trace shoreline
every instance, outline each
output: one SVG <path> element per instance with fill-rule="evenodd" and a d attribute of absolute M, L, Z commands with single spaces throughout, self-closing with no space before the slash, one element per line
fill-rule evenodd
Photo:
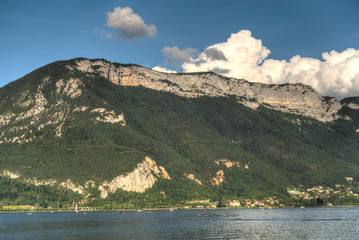
<path fill-rule="evenodd" d="M 204 211 L 211 210 L 226 210 L 249 209 L 254 209 L 258 210 L 259 209 L 264 210 L 271 209 L 298 208 L 302 208 L 302 207 L 298 207 L 286 206 L 284 207 L 253 207 L 249 208 L 245 207 L 229 208 L 231 207 L 217 208 L 155 208 L 133 209 L 127 209 L 105 210 L 101 209 L 83 210 L 78 210 L 78 211 L 66 209 L 66 210 L 59 209 L 47 210 L 49 209 L 39 210 L 0 210 L 0 213 L 49 213 L 70 212 L 76 213 L 93 212 L 140 212 L 145 211 L 143 212 L 152 211 L 158 211 L 191 210 L 206 210 Z M 359 205 L 338 205 L 336 206 L 317 206 L 303 207 L 305 208 L 354 208 L 359 207 Z"/>

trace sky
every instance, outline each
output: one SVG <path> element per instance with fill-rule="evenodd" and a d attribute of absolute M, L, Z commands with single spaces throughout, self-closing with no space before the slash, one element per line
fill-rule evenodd
<path fill-rule="evenodd" d="M 355 0 L 215 0 L 76 0 L 38 0 L 34 1 L 20 0 L 0 0 L 0 87 L 5 85 L 48 63 L 79 57 L 94 58 L 103 58 L 113 62 L 138 64 L 161 71 L 190 72 L 203 71 L 212 71 L 226 76 L 244 79 L 249 81 L 273 84 L 292 83 L 302 83 L 310 85 L 323 95 L 341 98 L 359 95 L 359 1 Z"/>

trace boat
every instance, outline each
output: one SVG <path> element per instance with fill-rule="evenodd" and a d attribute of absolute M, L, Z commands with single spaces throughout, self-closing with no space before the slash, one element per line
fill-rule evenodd
<path fill-rule="evenodd" d="M 76 202 L 75 211 L 77 214 L 78 212 L 78 207 Z"/>

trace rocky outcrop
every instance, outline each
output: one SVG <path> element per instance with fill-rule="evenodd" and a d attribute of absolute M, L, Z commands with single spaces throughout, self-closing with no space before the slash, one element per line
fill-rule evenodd
<path fill-rule="evenodd" d="M 123 113 L 117 115 L 114 111 L 109 111 L 103 108 L 97 108 L 92 110 L 91 109 L 91 113 L 98 113 L 101 115 L 97 117 L 96 116 L 96 121 L 100 122 L 115 123 L 120 123 L 120 125 L 125 126 L 126 126 L 126 121 L 125 121 Z"/>
<path fill-rule="evenodd" d="M 249 162 L 242 164 L 240 162 L 236 161 L 231 161 L 227 159 L 218 159 L 220 160 L 215 160 L 214 163 L 220 166 L 221 165 L 227 166 L 225 167 L 228 168 L 234 167 L 241 168 L 243 169 L 241 170 L 248 169 L 249 169 L 250 162 Z"/>
<path fill-rule="evenodd" d="M 109 192 L 112 193 L 119 189 L 122 189 L 126 191 L 143 192 L 152 187 L 158 179 L 158 178 L 171 179 L 164 167 L 157 165 L 155 161 L 148 157 L 145 157 L 144 161 L 138 164 L 136 168 L 131 172 L 124 175 L 120 175 L 116 177 L 110 181 L 105 181 L 100 184 L 98 188 L 101 192 L 101 197 L 106 198 Z M 24 179 L 25 182 L 36 185 L 36 186 L 43 185 L 47 185 L 52 186 L 57 185 L 76 192 L 83 194 L 87 193 L 87 188 L 91 187 L 92 188 L 96 186 L 95 181 L 89 180 L 82 186 L 73 182 L 69 179 L 63 182 L 59 182 L 53 179 L 39 180 L 36 177 L 31 179 Z M 7 170 L 3 170 L 0 174 L 0 176 L 6 176 L 15 179 L 19 178 L 21 176 L 18 174 Z"/>
<path fill-rule="evenodd" d="M 354 103 L 350 103 L 346 105 L 348 107 L 352 109 L 356 109 L 355 110 L 359 109 L 359 104 Z"/>
<path fill-rule="evenodd" d="M 66 82 L 63 81 L 65 80 L 59 80 L 56 84 L 57 88 L 56 93 L 60 95 L 64 95 L 73 99 L 74 98 L 76 98 L 82 95 L 82 91 L 80 87 L 81 86 L 83 86 L 83 83 L 78 79 L 71 79 Z"/>
<path fill-rule="evenodd" d="M 218 170 L 220 171 L 217 171 L 214 177 L 210 180 L 210 184 L 213 185 L 217 186 L 223 182 L 224 180 L 224 174 L 223 170 Z"/>
<path fill-rule="evenodd" d="M 156 162 L 147 156 L 142 163 L 138 164 L 136 168 L 131 172 L 125 175 L 121 175 L 116 177 L 109 182 L 104 182 L 98 187 L 101 192 L 101 197 L 104 198 L 108 196 L 108 192 L 114 193 L 117 189 L 122 189 L 127 191 L 142 192 L 146 191 L 146 189 L 150 188 L 154 185 L 157 180 L 157 177 L 161 177 L 166 179 L 170 179 L 170 177 L 165 169 L 161 166 L 157 166 Z"/>
<path fill-rule="evenodd" d="M 101 122 L 121 125 L 126 127 L 126 122 L 123 113 L 117 113 L 113 110 L 105 103 L 98 103 L 111 109 L 106 109 L 102 107 L 92 108 L 88 106 L 75 105 L 72 100 L 81 97 L 84 93 L 84 83 L 79 78 L 61 79 L 54 82 L 48 77 L 44 77 L 37 86 L 36 91 L 32 92 L 25 90 L 19 93 L 11 104 L 13 105 L 11 109 L 6 111 L 0 112 L 0 126 L 1 130 L 0 139 L 0 144 L 5 143 L 16 143 L 20 144 L 33 141 L 42 136 L 36 136 L 31 129 L 35 129 L 39 131 L 49 126 L 53 128 L 54 136 L 61 137 L 64 124 L 68 119 L 72 118 L 72 113 L 81 113 L 87 111 L 91 113 L 90 118 L 96 123 Z M 47 90 L 52 88 L 52 87 L 56 87 L 52 93 Z M 50 96 L 57 96 L 54 103 Z"/>
<path fill-rule="evenodd" d="M 217 165 L 221 165 L 222 164 L 226 166 L 228 168 L 232 167 L 233 166 L 240 167 L 240 163 L 238 162 L 231 161 L 227 159 L 218 159 L 220 160 L 216 160 L 215 162 Z"/>
<path fill-rule="evenodd" d="M 250 162 L 249 162 L 242 164 L 241 163 L 237 161 L 233 161 L 226 159 L 218 159 L 220 160 L 216 160 L 213 162 L 219 166 L 223 166 L 223 164 L 226 168 L 230 168 L 234 167 L 239 168 L 243 171 L 247 169 L 249 169 Z M 218 186 L 220 184 L 224 181 L 224 171 L 222 170 L 218 170 L 212 178 L 212 179 L 209 180 L 209 183 L 212 185 Z"/>
<path fill-rule="evenodd" d="M 3 170 L 2 174 L 1 172 L 0 175 L 1 176 L 10 177 L 12 179 L 16 179 L 20 177 L 20 175 L 14 172 L 9 171 L 7 170 Z"/>
<path fill-rule="evenodd" d="M 359 109 L 359 97 L 351 97 L 343 99 L 342 98 L 341 103 L 342 105 L 352 109 L 357 110 Z"/>
<path fill-rule="evenodd" d="M 194 174 L 186 174 L 185 172 L 184 177 L 185 177 L 191 180 L 196 182 L 197 184 L 202 185 L 202 182 L 196 178 Z"/>
<path fill-rule="evenodd" d="M 251 83 L 242 79 L 229 78 L 209 72 L 205 73 L 183 73 L 179 74 L 159 72 L 136 65 L 123 65 L 102 60 L 77 59 L 75 66 L 69 64 L 68 69 L 76 69 L 81 71 L 97 73 L 114 83 L 119 85 L 130 86 L 142 86 L 153 89 L 174 93 L 181 96 L 193 98 L 203 96 L 226 96 L 233 95 L 237 97 L 238 101 L 249 107 L 254 109 L 261 105 L 275 110 L 311 117 L 323 122 L 332 121 L 338 118 L 337 113 L 341 106 L 340 102 L 334 98 L 323 97 L 311 87 L 303 84 L 294 84 L 272 85 L 257 83 Z"/>
<path fill-rule="evenodd" d="M 59 182 L 53 179 L 40 180 L 36 178 L 23 178 L 22 180 L 27 183 L 29 183 L 38 186 L 42 186 L 46 185 L 51 186 L 57 185 L 62 187 L 79 193 L 82 194 L 85 192 L 85 188 L 82 186 L 78 184 L 73 183 L 70 179 L 65 180 L 67 181 Z M 9 177 L 13 179 L 17 179 L 20 178 L 20 175 L 16 173 L 7 170 L 3 170 L 3 171 L 0 175 L 1 176 Z M 88 183 L 85 184 L 88 185 Z"/>

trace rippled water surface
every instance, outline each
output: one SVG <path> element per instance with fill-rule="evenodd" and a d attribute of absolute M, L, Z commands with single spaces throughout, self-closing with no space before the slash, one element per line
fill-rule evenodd
<path fill-rule="evenodd" d="M 29 216 L 25 213 L 0 213 L 0 239 L 157 239 L 281 239 L 359 239 L 359 208 L 306 208 L 304 209 L 240 209 L 230 210 L 226 209 L 220 210 L 187 210 L 138 212 L 128 211 L 123 214 L 116 212 L 98 212 L 74 213 L 70 212 L 54 213 L 33 213 Z"/>

